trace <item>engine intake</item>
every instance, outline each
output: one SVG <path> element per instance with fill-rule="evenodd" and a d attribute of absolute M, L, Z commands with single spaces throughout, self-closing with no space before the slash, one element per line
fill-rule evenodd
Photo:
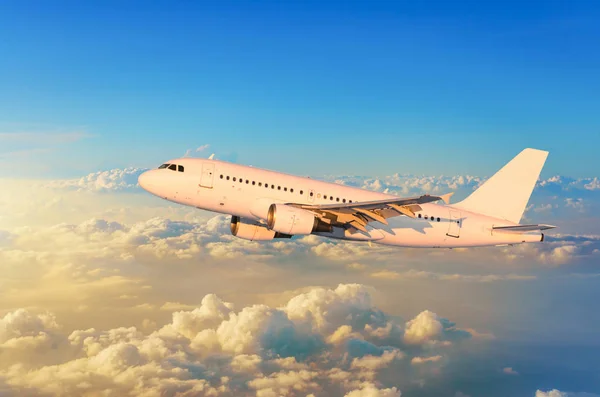
<path fill-rule="evenodd" d="M 307 235 L 317 231 L 327 232 L 332 230 L 331 226 L 319 220 L 312 212 L 298 208 L 283 204 L 272 204 L 269 208 L 267 216 L 267 228 L 273 231 L 290 235 Z"/>
<path fill-rule="evenodd" d="M 230 229 L 233 236 L 252 241 L 265 241 L 282 238 L 290 238 L 293 236 L 271 230 L 264 226 L 253 221 L 237 216 L 232 216 L 230 225 Z"/>

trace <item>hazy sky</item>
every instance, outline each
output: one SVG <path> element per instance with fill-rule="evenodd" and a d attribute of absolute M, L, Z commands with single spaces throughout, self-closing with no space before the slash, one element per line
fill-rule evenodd
<path fill-rule="evenodd" d="M 600 141 L 600 7 L 597 2 L 570 1 L 276 2 L 188 1 L 166 2 L 3 1 L 0 10 L 0 395 L 218 396 L 411 397 L 600 397 L 600 287 L 600 167 L 597 152 Z M 283 242 L 252 243 L 230 236 L 229 218 L 164 202 L 137 187 L 137 176 L 145 169 L 182 155 L 209 156 L 401 195 L 456 192 L 456 200 L 465 196 L 526 146 L 551 151 L 523 220 L 558 225 L 542 244 L 476 249 L 436 250 L 402 249 L 305 237 Z"/>

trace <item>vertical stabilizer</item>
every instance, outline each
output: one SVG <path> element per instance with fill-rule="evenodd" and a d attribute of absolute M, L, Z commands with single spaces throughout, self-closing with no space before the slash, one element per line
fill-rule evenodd
<path fill-rule="evenodd" d="M 464 200 L 452 206 L 485 215 L 504 219 L 511 222 L 519 223 L 543 166 L 548 155 L 548 151 L 526 148 Z"/>

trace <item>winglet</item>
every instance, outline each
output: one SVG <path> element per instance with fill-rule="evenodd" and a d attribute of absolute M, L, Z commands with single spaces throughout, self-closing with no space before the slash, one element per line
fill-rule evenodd
<path fill-rule="evenodd" d="M 214 153 L 210 155 L 208 159 L 211 160 L 214 158 L 215 154 Z"/>
<path fill-rule="evenodd" d="M 450 202 L 450 198 L 454 193 L 455 192 L 451 192 L 443 195 L 438 196 L 444 201 L 445 204 L 449 204 Z"/>

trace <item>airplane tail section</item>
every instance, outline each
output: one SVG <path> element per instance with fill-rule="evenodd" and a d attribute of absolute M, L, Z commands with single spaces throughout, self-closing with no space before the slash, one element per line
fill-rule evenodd
<path fill-rule="evenodd" d="M 499 218 L 518 224 L 520 221 L 540 173 L 548 155 L 548 151 L 526 148 L 464 200 L 452 206 L 465 210 Z"/>

